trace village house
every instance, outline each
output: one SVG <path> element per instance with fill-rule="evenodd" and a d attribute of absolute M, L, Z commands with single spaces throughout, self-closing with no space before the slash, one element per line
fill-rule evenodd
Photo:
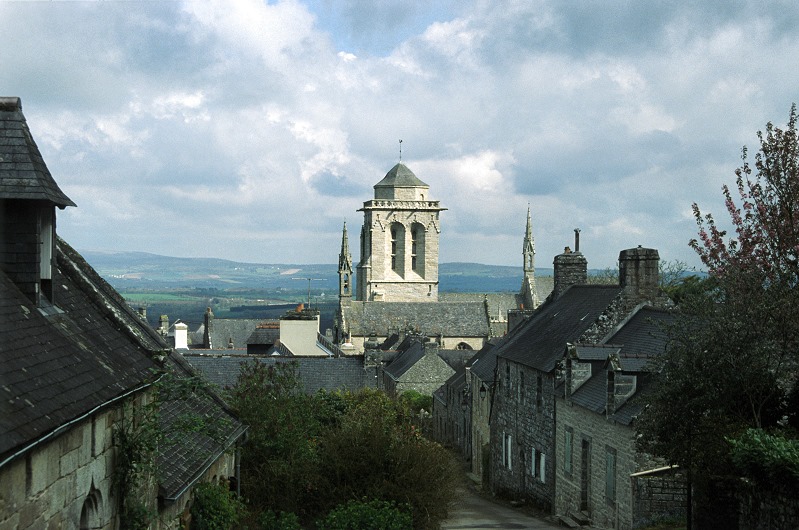
<path fill-rule="evenodd" d="M 1 529 L 76 528 L 118 528 L 120 503 L 124 493 L 114 485 L 121 461 L 115 435 L 123 424 L 140 417 L 149 404 L 157 403 L 156 387 L 169 376 L 184 378 L 194 373 L 123 299 L 56 233 L 56 210 L 75 205 L 57 185 L 45 164 L 27 125 L 19 98 L 4 97 L 0 99 L 0 341 L 0 519 Z M 162 447 L 156 461 L 159 472 L 156 488 L 138 500 L 157 513 L 153 528 L 176 528 L 191 500 L 192 487 L 198 482 L 235 477 L 235 445 L 246 430 L 213 393 L 199 390 L 180 400 L 163 401 L 160 429 L 173 429 L 177 417 L 191 414 L 225 421 L 222 436 L 213 438 L 201 433 L 189 433 L 168 447 Z"/>
<path fill-rule="evenodd" d="M 644 398 L 653 386 L 650 361 L 665 351 L 667 342 L 665 326 L 676 318 L 672 312 L 647 306 L 637 309 L 601 344 L 587 344 L 567 345 L 563 363 L 563 377 L 557 387 L 556 414 L 555 512 L 566 522 L 590 522 L 594 527 L 630 530 L 667 518 L 685 519 L 686 487 L 684 479 L 673 469 L 636 450 L 634 422 L 644 405 Z"/>
<path fill-rule="evenodd" d="M 579 232 L 576 232 L 575 251 L 568 249 L 554 260 L 554 289 L 548 300 L 496 346 L 496 373 L 491 414 L 490 469 L 490 486 L 492 491 L 523 499 L 529 499 L 548 510 L 553 510 L 555 497 L 555 406 L 556 390 L 561 374 L 563 353 L 566 343 L 597 343 L 609 333 L 641 303 L 660 303 L 663 299 L 658 287 L 658 270 L 659 258 L 657 250 L 638 247 L 620 252 L 620 277 L 618 285 L 585 285 L 587 278 L 587 261 L 579 250 Z"/>

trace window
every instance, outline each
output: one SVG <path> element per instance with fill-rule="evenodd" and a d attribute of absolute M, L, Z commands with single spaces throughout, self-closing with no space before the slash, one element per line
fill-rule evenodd
<path fill-rule="evenodd" d="M 504 467 L 509 470 L 512 470 L 512 439 L 510 434 L 503 433 L 502 446 L 502 462 Z"/>
<path fill-rule="evenodd" d="M 531 474 L 533 477 L 537 477 L 540 482 L 545 483 L 546 455 L 542 452 L 534 448 L 531 453 Z"/>
<path fill-rule="evenodd" d="M 411 269 L 419 275 L 424 277 L 425 248 L 425 231 L 424 226 L 420 223 L 414 223 L 411 228 Z"/>
<path fill-rule="evenodd" d="M 506 397 L 510 398 L 511 392 L 511 385 L 510 364 L 506 362 L 505 367 L 505 385 Z"/>
<path fill-rule="evenodd" d="M 519 377 L 519 383 L 518 387 L 517 400 L 520 404 L 524 404 L 525 398 L 524 376 L 524 372 L 520 370 Z"/>
<path fill-rule="evenodd" d="M 404 277 L 405 267 L 405 228 L 400 222 L 395 222 L 391 224 L 390 233 L 390 249 L 391 267 L 394 272 Z"/>
<path fill-rule="evenodd" d="M 606 475 L 605 479 L 606 483 L 606 499 L 608 503 L 615 503 L 616 499 L 616 458 L 617 454 L 615 449 L 607 446 L 606 451 Z"/>

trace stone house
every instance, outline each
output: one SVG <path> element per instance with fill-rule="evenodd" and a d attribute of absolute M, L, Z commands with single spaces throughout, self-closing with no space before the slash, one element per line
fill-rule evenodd
<path fill-rule="evenodd" d="M 414 335 L 406 337 L 398 348 L 396 354 L 388 364 L 380 369 L 378 374 L 379 388 L 383 389 L 388 395 L 395 397 L 408 390 L 414 390 L 425 395 L 431 395 L 450 377 L 454 374 L 459 367 L 463 367 L 470 356 L 474 353 L 470 350 L 443 350 L 437 341 Z"/>
<path fill-rule="evenodd" d="M 471 473 L 485 484 L 489 482 L 486 476 L 490 467 L 483 465 L 489 461 L 490 421 L 492 408 L 496 361 L 495 345 L 501 339 L 492 339 L 470 360 L 466 367 L 465 373 L 470 417 L 469 423 L 471 428 L 470 439 L 470 453 L 468 457 L 471 463 Z"/>
<path fill-rule="evenodd" d="M 561 374 L 563 352 L 566 344 L 596 343 L 602 339 L 638 305 L 645 301 L 661 301 L 658 284 L 658 254 L 656 250 L 638 247 L 620 252 L 620 285 L 583 285 L 587 277 L 587 261 L 578 250 L 565 252 L 555 258 L 554 290 L 547 301 L 496 346 L 497 365 L 491 424 L 490 458 L 491 490 L 518 498 L 532 500 L 545 509 L 553 510 L 555 497 L 555 406 L 556 390 Z"/>
<path fill-rule="evenodd" d="M 0 529 L 69 528 L 117 528 L 121 495 L 113 481 L 119 460 L 113 434 L 121 423 L 141 414 L 143 407 L 154 401 L 154 388 L 169 370 L 181 378 L 189 374 L 155 331 L 56 233 L 56 209 L 74 205 L 53 180 L 30 133 L 19 98 L 0 98 L 0 395 Z M 174 426 L 175 415 L 190 412 L 227 420 L 224 439 L 211 439 L 201 434 L 190 435 L 158 454 L 158 463 L 164 472 L 156 488 L 142 501 L 159 513 L 154 528 L 175 527 L 191 498 L 191 489 L 198 481 L 235 475 L 234 457 L 226 454 L 246 430 L 211 393 L 196 392 L 180 402 L 164 402 L 161 428 Z"/>
<path fill-rule="evenodd" d="M 650 307 L 643 307 L 633 312 L 603 344 L 568 345 L 563 361 L 563 378 L 557 387 L 556 414 L 555 512 L 565 520 L 590 520 L 594 527 L 628 530 L 649 524 L 662 517 L 685 518 L 685 481 L 673 470 L 636 451 L 634 422 L 644 405 L 643 396 L 651 390 L 650 361 L 665 350 L 667 341 L 663 325 L 673 321 L 673 313 Z"/>

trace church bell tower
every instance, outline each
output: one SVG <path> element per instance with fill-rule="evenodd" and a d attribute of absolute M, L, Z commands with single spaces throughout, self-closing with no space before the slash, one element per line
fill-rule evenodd
<path fill-rule="evenodd" d="M 429 200 L 429 186 L 423 182 L 406 166 L 400 162 L 396 165 L 374 187 L 374 200 L 366 201 L 360 211 L 364 212 L 364 221 L 361 233 L 361 255 L 357 270 L 357 299 L 363 301 L 438 301 L 438 264 L 440 227 L 438 214 L 444 210 L 437 201 Z"/>

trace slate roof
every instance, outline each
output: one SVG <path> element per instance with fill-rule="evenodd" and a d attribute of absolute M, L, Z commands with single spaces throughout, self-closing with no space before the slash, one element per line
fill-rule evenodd
<path fill-rule="evenodd" d="M 458 337 L 487 337 L 490 333 L 489 321 L 484 302 L 440 302 L 436 303 L 414 302 L 397 302 L 353 301 L 350 306 L 342 308 L 346 324 L 350 333 L 355 336 L 367 336 L 372 333 L 385 338 L 396 329 L 411 329 L 428 336 L 440 335 Z"/>
<path fill-rule="evenodd" d="M 215 316 L 212 320 L 210 336 L 211 344 L 208 346 L 213 349 L 224 348 L 228 348 L 231 338 L 233 341 L 233 348 L 240 349 L 246 349 L 248 340 L 256 329 L 258 325 L 266 322 L 262 319 L 249 319 L 215 318 Z"/>
<path fill-rule="evenodd" d="M 201 418 L 212 428 L 216 428 L 220 431 L 214 436 L 201 432 L 187 432 L 183 429 L 178 429 L 179 437 L 177 443 L 162 443 L 158 456 L 159 470 L 159 495 L 167 501 L 174 501 L 189 487 L 199 480 L 207 469 L 245 433 L 246 428 L 234 415 L 219 396 L 212 389 L 204 389 L 187 395 L 177 394 L 170 396 L 161 406 L 159 419 L 166 432 L 170 432 L 170 426 L 187 418 Z M 168 357 L 168 364 L 173 373 L 179 377 L 193 377 L 198 374 L 179 353 L 174 353 Z"/>
<path fill-rule="evenodd" d="M 622 372 L 636 375 L 636 392 L 619 406 L 610 419 L 624 425 L 630 425 L 643 408 L 646 394 L 652 390 L 652 378 L 649 373 L 649 364 L 653 358 L 659 355 L 666 349 L 667 337 L 662 325 L 675 321 L 676 315 L 672 312 L 646 306 L 637 311 L 610 337 L 605 345 L 581 345 L 577 346 L 580 359 L 592 362 L 592 376 L 572 394 L 571 399 L 573 403 L 595 413 L 604 414 L 607 401 L 607 360 L 609 354 L 618 354 Z"/>
<path fill-rule="evenodd" d="M 418 341 L 413 341 L 405 348 L 400 350 L 397 356 L 384 368 L 384 372 L 390 376 L 393 380 L 397 381 L 413 366 L 425 356 L 424 344 Z"/>
<path fill-rule="evenodd" d="M 22 110 L 20 99 L 16 97 L 0 97 L 0 199 L 14 199 L 47 200 L 62 208 L 75 205 L 61 190 L 51 175 L 31 134 Z"/>
<path fill-rule="evenodd" d="M 374 188 L 383 187 L 421 187 L 430 188 L 427 184 L 423 182 L 406 166 L 400 162 L 391 169 L 388 172 L 381 181 L 375 184 Z"/>
<path fill-rule="evenodd" d="M 577 285 L 569 288 L 557 299 L 549 300 L 540 306 L 530 318 L 521 324 L 497 346 L 497 356 L 546 372 L 553 370 L 558 361 L 562 359 L 566 343 L 576 341 L 591 326 L 611 303 L 622 291 L 621 286 L 605 285 Z"/>
<path fill-rule="evenodd" d="M 480 379 L 480 381 L 488 383 L 494 381 L 496 366 L 496 355 L 495 342 L 489 341 L 472 358 L 467 365 L 470 369 L 471 373 Z"/>
<path fill-rule="evenodd" d="M 361 357 L 271 357 L 237 354 L 230 354 L 228 350 L 219 355 L 198 354 L 194 351 L 184 352 L 184 358 L 199 372 L 212 383 L 222 388 L 235 386 L 240 370 L 240 365 L 253 360 L 267 364 L 289 363 L 293 362 L 297 364 L 297 370 L 305 392 L 311 395 L 321 389 L 330 391 L 345 389 L 356 390 L 362 388 L 375 386 L 374 373 L 365 368 Z"/>
<path fill-rule="evenodd" d="M 166 348 L 166 344 L 67 244 L 59 240 L 53 278 L 56 305 L 60 310 L 47 317 L 23 295 L 12 281 L 0 270 L 0 415 L 0 465 L 31 444 L 92 411 L 152 382 L 152 371 L 160 367 L 153 359 L 154 353 Z"/>
<path fill-rule="evenodd" d="M 247 345 L 255 344 L 259 345 L 274 344 L 278 341 L 280 334 L 279 328 L 275 327 L 257 327 L 251 334 L 247 341 Z"/>

